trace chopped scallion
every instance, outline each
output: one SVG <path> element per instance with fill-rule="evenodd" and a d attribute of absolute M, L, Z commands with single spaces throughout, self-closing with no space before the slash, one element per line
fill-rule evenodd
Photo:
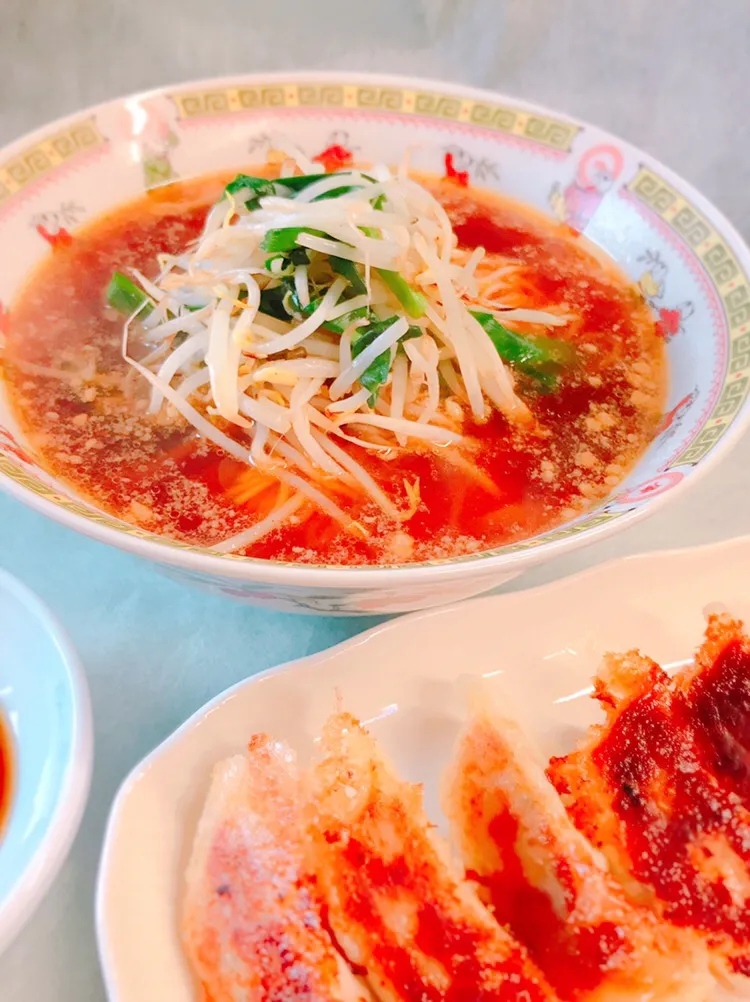
<path fill-rule="evenodd" d="M 424 315 L 427 305 L 425 297 L 418 291 L 412 288 L 401 275 L 393 271 L 382 269 L 376 269 L 378 275 L 393 293 L 402 305 L 409 316 L 414 319 L 418 319 Z"/>
<path fill-rule="evenodd" d="M 493 315 L 479 311 L 471 310 L 471 315 L 478 321 L 490 338 L 498 353 L 502 359 L 536 380 L 542 388 L 549 390 L 555 389 L 562 369 L 576 365 L 577 354 L 573 345 L 561 339 L 531 335 L 523 335 L 508 329 Z"/>
<path fill-rule="evenodd" d="M 270 253 L 289 253 L 298 248 L 297 240 L 301 233 L 306 233 L 321 237 L 328 236 L 324 232 L 306 227 L 288 227 L 278 229 L 268 230 L 261 244 L 262 249 Z"/>
<path fill-rule="evenodd" d="M 111 278 L 106 293 L 107 303 L 121 313 L 129 316 L 138 311 L 141 318 L 145 318 L 153 310 L 153 302 L 143 290 L 137 286 L 123 272 L 115 271 Z"/>
<path fill-rule="evenodd" d="M 335 273 L 347 279 L 350 285 L 352 292 L 356 295 L 363 295 L 367 293 L 367 287 L 354 262 L 334 256 L 329 257 L 330 266 Z"/>

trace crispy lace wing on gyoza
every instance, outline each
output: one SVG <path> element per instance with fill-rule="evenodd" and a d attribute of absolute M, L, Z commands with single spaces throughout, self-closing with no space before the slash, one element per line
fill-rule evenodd
<path fill-rule="evenodd" d="M 713 994 L 714 984 L 709 974 L 706 953 L 698 939 L 659 922 L 649 910 L 632 904 L 607 870 L 603 858 L 574 827 L 519 728 L 495 713 L 485 691 L 481 703 L 458 741 L 457 754 L 446 776 L 443 803 L 464 858 L 468 876 L 476 881 L 499 922 L 506 924 L 529 951 L 561 998 L 629 1002 L 675 999 L 702 1002 Z"/>
<path fill-rule="evenodd" d="M 726 615 L 709 616 L 704 642 L 697 652 L 693 664 L 675 676 L 675 686 L 692 709 L 694 719 L 703 739 L 703 754 L 709 767 L 746 802 L 750 799 L 750 641 L 741 622 Z"/>
<path fill-rule="evenodd" d="M 248 755 L 229 758 L 215 767 L 187 872 L 182 924 L 183 941 L 190 963 L 210 1002 L 360 1002 L 370 998 L 369 992 L 360 986 L 335 950 L 322 922 L 319 899 L 304 866 L 301 791 L 292 753 L 284 744 L 259 735 L 251 743 Z"/>
<path fill-rule="evenodd" d="M 692 667 L 671 679 L 657 664 L 635 652 L 620 656 L 609 655 L 595 683 L 595 695 L 607 713 L 606 724 L 592 728 L 577 752 L 551 761 L 548 775 L 564 799 L 572 820 L 607 856 L 611 865 L 633 896 L 654 906 L 659 913 L 677 925 L 701 932 L 719 970 L 727 974 L 750 975 L 750 788 L 748 782 L 750 755 L 750 642 L 742 631 L 742 624 L 725 616 L 710 617 L 705 641 Z"/>
<path fill-rule="evenodd" d="M 447 861 L 445 849 L 424 813 L 420 788 L 399 780 L 382 756 L 375 742 L 353 717 L 341 713 L 331 718 L 324 729 L 319 759 L 311 778 L 309 835 L 312 863 L 328 906 L 329 922 L 345 955 L 384 1002 L 542 1002 L 556 997 L 522 946 L 492 918 L 472 889 Z"/>

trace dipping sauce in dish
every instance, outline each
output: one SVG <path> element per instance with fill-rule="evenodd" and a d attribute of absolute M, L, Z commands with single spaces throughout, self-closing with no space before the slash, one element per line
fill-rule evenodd
<path fill-rule="evenodd" d="M 2 837 L 10 811 L 13 788 L 13 768 L 12 747 L 9 726 L 0 710 L 0 838 Z"/>
<path fill-rule="evenodd" d="M 665 354 L 649 305 L 617 266 L 572 229 L 501 196 L 435 178 L 381 180 L 353 171 L 332 177 L 291 173 L 272 184 L 267 166 L 237 177 L 209 177 L 159 188 L 88 225 L 39 265 L 13 309 L 4 371 L 18 419 L 43 464 L 102 508 L 144 529 L 180 541 L 247 556 L 309 564 L 366 565 L 449 558 L 514 542 L 568 521 L 615 490 L 659 428 L 666 388 Z"/>

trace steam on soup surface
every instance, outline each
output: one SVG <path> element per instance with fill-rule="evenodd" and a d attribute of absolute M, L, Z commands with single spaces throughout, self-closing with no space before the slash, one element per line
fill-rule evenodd
<path fill-rule="evenodd" d="M 580 236 L 529 208 L 449 179 L 407 178 L 382 169 L 317 176 L 289 162 L 278 167 L 236 177 L 214 176 L 157 189 L 83 228 L 39 265 L 11 312 L 5 371 L 19 420 L 43 464 L 101 507 L 142 528 L 190 543 L 256 557 L 311 563 L 371 564 L 451 557 L 524 539 L 574 516 L 614 490 L 656 432 L 665 395 L 664 351 L 652 314 L 638 290 Z"/>

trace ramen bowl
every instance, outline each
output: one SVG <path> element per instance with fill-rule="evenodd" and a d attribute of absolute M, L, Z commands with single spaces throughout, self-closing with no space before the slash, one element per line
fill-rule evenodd
<path fill-rule="evenodd" d="M 0 385 L 0 485 L 16 498 L 75 530 L 148 559 L 164 571 L 212 591 L 274 609 L 347 615 L 417 610 L 480 594 L 544 561 L 618 531 L 676 497 L 717 461 L 742 433 L 750 413 L 750 253 L 735 230 L 699 193 L 648 155 L 590 125 L 522 101 L 466 87 L 398 77 L 303 73 L 229 78 L 170 87 L 107 103 L 50 125 L 0 151 L 0 331 L 13 325 L 13 303 L 30 271 L 47 254 L 75 239 L 76 228 L 161 183 L 217 171 L 244 168 L 263 159 L 277 133 L 283 133 L 310 157 L 334 147 L 361 161 L 398 163 L 408 149 L 420 169 L 441 173 L 448 152 L 457 171 L 467 171 L 472 184 L 494 190 L 547 213 L 581 232 L 618 264 L 649 302 L 666 345 L 669 388 L 665 414 L 650 445 L 612 495 L 568 523 L 503 547 L 420 563 L 355 567 L 301 564 L 227 555 L 175 541 L 122 521 L 79 496 L 37 460 Z"/>

